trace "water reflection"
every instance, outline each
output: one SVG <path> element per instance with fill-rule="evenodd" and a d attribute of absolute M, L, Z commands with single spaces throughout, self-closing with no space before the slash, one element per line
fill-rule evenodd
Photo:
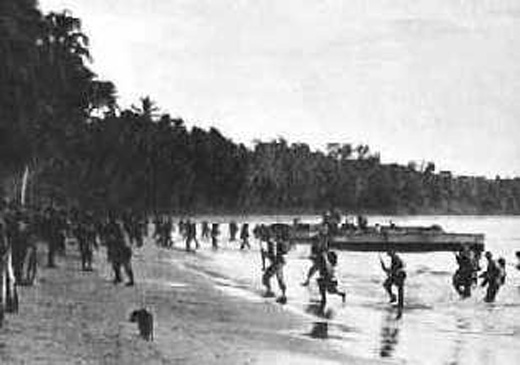
<path fill-rule="evenodd" d="M 325 307 L 318 302 L 309 302 L 305 308 L 306 312 L 324 320 L 313 322 L 311 330 L 308 334 L 311 338 L 322 339 L 329 339 L 329 325 L 328 320 L 333 317 L 333 313 L 330 309 L 325 312 Z"/>
<path fill-rule="evenodd" d="M 322 321 L 324 322 L 314 322 L 310 333 L 309 334 L 310 337 L 318 339 L 325 339 L 329 338 L 328 330 L 329 326 L 327 321 Z"/>
<path fill-rule="evenodd" d="M 467 318 L 459 317 L 456 321 L 456 325 L 457 335 L 454 340 L 453 354 L 452 354 L 451 358 L 447 364 L 450 365 L 460 365 L 463 357 L 463 349 L 465 344 L 464 338 L 464 334 L 470 330 L 471 324 Z"/>
<path fill-rule="evenodd" d="M 384 316 L 382 321 L 381 332 L 381 345 L 379 353 L 381 357 L 392 357 L 399 340 L 400 322 L 398 319 L 396 319 L 392 310 L 388 309 L 389 310 L 384 311 Z"/>

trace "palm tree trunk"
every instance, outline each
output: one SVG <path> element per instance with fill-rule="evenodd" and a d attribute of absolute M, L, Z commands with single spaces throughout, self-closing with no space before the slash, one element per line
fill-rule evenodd
<path fill-rule="evenodd" d="M 27 187 L 29 174 L 29 166 L 27 165 L 26 164 L 22 180 L 21 193 L 21 201 L 20 199 L 21 206 L 25 206 L 26 200 Z"/>

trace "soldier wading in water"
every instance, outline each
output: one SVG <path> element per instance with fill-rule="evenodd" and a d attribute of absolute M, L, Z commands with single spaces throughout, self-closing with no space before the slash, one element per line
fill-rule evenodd
<path fill-rule="evenodd" d="M 469 248 L 465 246 L 456 256 L 456 260 L 458 265 L 458 268 L 453 276 L 452 282 L 455 289 L 463 298 L 469 297 L 471 294 L 471 289 L 472 285 L 476 282 L 476 276 L 479 269 L 478 264 L 478 260 L 473 252 Z"/>
<path fill-rule="evenodd" d="M 390 303 L 393 303 L 397 301 L 398 313 L 398 318 L 401 317 L 404 304 L 404 282 L 406 278 L 406 273 L 404 269 L 404 265 L 402 259 L 395 253 L 396 252 L 392 250 L 387 252 L 387 254 L 390 258 L 391 262 L 389 267 L 386 267 L 382 259 L 380 258 L 382 270 L 386 273 L 387 277 L 383 284 L 383 286 L 387 292 L 390 298 Z M 397 288 L 397 296 L 393 293 L 392 288 L 394 284 Z"/>
<path fill-rule="evenodd" d="M 338 281 L 335 274 L 335 270 L 337 265 L 337 260 L 338 260 L 336 252 L 332 251 L 324 251 L 321 255 L 318 265 L 319 274 L 319 278 L 317 280 L 321 297 L 321 307 L 324 308 L 326 304 L 327 298 L 327 293 L 339 295 L 342 299 L 342 302 L 345 303 L 346 293 L 338 289 Z"/>
<path fill-rule="evenodd" d="M 495 301 L 495 298 L 500 288 L 505 282 L 506 273 L 505 270 L 505 260 L 502 258 L 500 258 L 498 263 L 494 260 L 492 254 L 488 250 L 485 254 L 488 264 L 485 272 L 484 272 L 479 276 L 484 279 L 481 284 L 482 287 L 487 286 L 486 295 L 484 301 L 489 303 Z"/>

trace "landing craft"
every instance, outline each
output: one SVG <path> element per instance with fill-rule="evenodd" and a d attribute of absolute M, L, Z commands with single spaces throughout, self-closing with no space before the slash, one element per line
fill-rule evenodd
<path fill-rule="evenodd" d="M 428 227 L 406 226 L 368 226 L 362 229 L 356 228 L 340 228 L 334 233 L 330 235 L 330 247 L 339 250 L 369 252 L 382 252 L 392 250 L 398 252 L 426 252 L 459 251 L 465 247 L 479 253 L 483 252 L 485 248 L 484 242 L 485 234 L 455 233 L 445 232 L 439 225 Z M 310 243 L 319 231 L 318 225 L 301 224 L 293 227 L 291 237 L 293 243 Z"/>

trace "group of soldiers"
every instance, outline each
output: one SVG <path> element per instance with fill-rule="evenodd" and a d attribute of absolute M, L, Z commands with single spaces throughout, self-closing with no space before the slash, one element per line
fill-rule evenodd
<path fill-rule="evenodd" d="M 280 303 L 287 303 L 287 298 L 286 294 L 287 286 L 284 279 L 284 268 L 287 262 L 286 256 L 291 246 L 289 229 L 287 225 L 279 225 L 275 224 L 270 226 L 262 225 L 256 227 L 254 231 L 255 235 L 263 244 L 261 248 L 262 262 L 262 282 L 266 289 L 265 296 L 270 297 L 274 296 L 271 284 L 271 278 L 276 277 L 281 294 L 276 300 Z M 301 285 L 307 287 L 315 274 L 319 275 L 316 281 L 320 294 L 320 310 L 324 309 L 327 303 L 327 294 L 333 294 L 339 296 L 344 304 L 346 297 L 346 292 L 340 289 L 336 272 L 338 261 L 338 255 L 330 246 L 331 235 L 334 230 L 329 221 L 324 220 L 318 232 L 312 239 L 310 254 L 311 265 L 304 280 Z M 390 263 L 387 267 L 381 259 L 382 268 L 387 277 L 383 285 L 389 296 L 391 303 L 397 302 L 398 316 L 401 316 L 404 303 L 404 285 L 406 274 L 403 261 L 394 251 L 388 251 Z M 392 291 L 395 286 L 397 290 L 397 295 Z"/>
<path fill-rule="evenodd" d="M 175 226 L 170 216 L 156 216 L 154 220 L 155 231 L 153 235 L 160 247 L 171 248 L 173 245 L 172 234 L 175 230 Z M 186 251 L 191 252 L 200 248 L 200 244 L 197 232 L 197 222 L 189 218 L 179 220 L 178 225 L 178 231 L 185 243 L 185 247 Z M 251 249 L 250 240 L 250 232 L 249 223 L 245 222 L 240 227 L 234 220 L 228 223 L 229 242 L 236 242 L 238 232 L 240 241 L 240 249 Z M 211 241 L 211 245 L 213 249 L 219 249 L 219 240 L 221 236 L 220 224 L 215 222 L 211 223 L 204 219 L 200 224 L 201 226 L 200 240 Z M 191 247 L 193 243 L 196 247 Z"/>
<path fill-rule="evenodd" d="M 260 243 L 260 248 L 262 267 L 262 282 L 265 287 L 265 297 L 275 297 L 272 287 L 271 282 L 275 277 L 281 293 L 277 298 L 278 302 L 283 303 L 287 301 L 286 291 L 287 287 L 284 276 L 284 268 L 287 262 L 286 256 L 291 247 L 290 226 L 285 224 L 275 224 L 269 225 L 259 224 L 252 229 L 252 234 Z M 338 232 L 340 225 L 340 219 L 334 214 L 323 215 L 323 221 L 317 234 L 313 237 L 310 256 L 311 264 L 302 286 L 308 286 L 312 277 L 318 273 L 317 283 L 321 298 L 320 302 L 322 307 L 326 306 L 328 294 L 339 295 L 344 303 L 346 296 L 345 291 L 340 290 L 336 273 L 338 262 L 337 253 L 330 249 L 330 239 L 333 234 Z M 476 284 L 479 277 L 483 279 L 481 285 L 487 287 L 485 301 L 490 302 L 494 301 L 499 288 L 505 283 L 505 259 L 499 258 L 495 263 L 490 252 L 485 253 L 488 264 L 487 269 L 479 276 L 479 253 L 465 246 L 456 256 L 459 267 L 453 278 L 453 284 L 456 290 L 463 298 L 471 295 L 471 288 Z M 387 251 L 388 265 L 381 259 L 381 267 L 386 276 L 383 286 L 389 297 L 389 301 L 396 304 L 400 317 L 404 306 L 404 288 L 407 275 L 404 263 L 400 256 L 394 251 Z M 186 251 L 192 251 L 200 247 L 197 232 L 197 223 L 191 219 L 181 219 L 178 224 L 178 230 L 186 245 Z M 236 241 L 240 231 L 241 249 L 250 248 L 249 239 L 249 223 L 243 223 L 241 228 L 236 222 L 232 221 L 228 224 L 229 242 Z M 170 242 L 166 246 L 172 246 L 171 236 L 174 225 L 170 217 L 163 220 L 155 219 L 155 235 L 158 242 Z M 200 240 L 211 240 L 211 245 L 216 250 L 219 246 L 218 241 L 220 234 L 220 223 L 210 223 L 202 220 Z M 357 216 L 358 225 L 352 225 L 357 229 L 363 229 L 366 225 L 366 219 Z M 191 247 L 194 242 L 195 248 Z"/>
<path fill-rule="evenodd" d="M 36 277 L 38 242 L 46 246 L 46 267 L 51 269 L 57 267 L 57 255 L 66 255 L 67 242 L 76 243 L 81 259 L 81 269 L 86 272 L 93 271 L 93 252 L 98 249 L 100 244 L 106 247 L 107 257 L 112 266 L 114 274 L 114 284 L 122 281 L 121 268 L 125 269 L 128 279 L 127 285 L 135 285 L 131 265 L 132 245 L 140 246 L 143 242 L 143 236 L 142 231 L 143 221 L 130 214 L 125 214 L 118 216 L 112 212 L 105 217 L 86 211 L 73 210 L 67 210 L 51 206 L 40 208 L 25 208 L 14 203 L 0 202 L 0 300 L 5 303 L 10 298 L 16 297 L 15 285 L 31 285 Z M 8 292 L 9 288 L 13 292 L 12 296 Z M 2 310 L 5 306 L 0 306 L 0 315 Z"/>
<path fill-rule="evenodd" d="M 496 261 L 493 257 L 492 253 L 488 251 L 484 255 L 487 262 L 486 270 L 479 275 L 480 267 L 480 253 L 464 246 L 456 255 L 456 259 L 458 266 L 452 280 L 455 290 L 463 297 L 470 297 L 472 288 L 478 284 L 478 278 L 482 279 L 481 286 L 486 288 L 486 294 L 484 298 L 485 302 L 494 302 L 500 288 L 505 284 L 506 276 L 506 262 L 504 258 L 500 256 Z"/>
<path fill-rule="evenodd" d="M 7 249 L 11 249 L 13 280 L 20 285 L 32 283 L 36 274 L 36 262 L 37 242 L 45 242 L 47 246 L 47 267 L 56 268 L 56 254 L 65 254 L 67 239 L 73 237 L 77 244 L 81 259 L 81 270 L 93 271 L 93 253 L 102 245 L 106 247 L 107 257 L 112 267 L 114 285 L 122 282 L 122 268 L 126 274 L 128 287 L 134 285 L 134 275 L 131 264 L 132 246 L 141 247 L 148 232 L 148 217 L 133 213 L 117 214 L 110 211 L 105 217 L 75 210 L 67 211 L 52 206 L 38 210 L 27 210 L 15 205 L 2 203 L 0 218 L 0 258 L 5 261 Z M 262 264 L 262 282 L 266 289 L 265 297 L 275 297 L 271 283 L 272 279 L 276 278 L 281 294 L 276 300 L 281 303 L 287 303 L 287 287 L 284 277 L 284 268 L 287 261 L 286 257 L 291 248 L 291 226 L 286 224 L 256 225 L 251 231 L 247 222 L 240 225 L 232 221 L 228 223 L 229 242 L 240 240 L 240 249 L 250 248 L 250 232 L 259 241 Z M 339 218 L 334 214 L 325 216 L 318 232 L 312 239 L 310 259 L 312 263 L 302 284 L 308 286 L 312 277 L 318 273 L 317 285 L 319 289 L 322 307 L 326 306 L 328 294 L 338 295 L 345 301 L 346 293 L 340 289 L 336 275 L 338 256 L 330 247 L 330 238 L 338 229 Z M 485 302 L 492 302 L 505 281 L 505 261 L 502 257 L 495 261 L 490 252 L 486 252 L 487 269 L 479 275 L 479 253 L 464 247 L 456 256 L 458 268 L 453 277 L 453 286 L 462 297 L 470 296 L 472 287 L 482 278 L 481 285 L 487 287 Z M 388 251 L 389 262 L 387 266 L 381 258 L 381 266 L 387 277 L 383 284 L 391 303 L 396 303 L 400 317 L 404 304 L 404 288 L 406 273 L 403 261 L 394 251 Z M 186 251 L 190 252 L 200 248 L 199 238 L 211 242 L 211 248 L 219 249 L 220 224 L 201 221 L 201 235 L 197 235 L 197 222 L 192 219 L 181 219 L 177 225 L 179 233 L 185 243 Z M 172 234 L 175 230 L 174 222 L 170 216 L 157 216 L 151 221 L 155 227 L 153 236 L 160 247 L 171 248 L 173 244 Z M 0 298 L 7 298 L 9 275 L 2 275 L 4 282 L 0 282 Z M 358 224 L 361 228 L 367 222 L 358 218 Z"/>
<path fill-rule="evenodd" d="M 479 251 L 465 246 L 456 255 L 458 268 L 453 277 L 453 285 L 456 291 L 463 297 L 469 297 L 471 293 L 471 288 L 477 285 L 479 280 L 482 287 L 486 287 L 485 302 L 494 302 L 500 288 L 506 283 L 506 261 L 502 256 L 495 260 L 491 252 L 487 251 L 484 255 L 488 266 L 481 272 Z M 312 263 L 302 284 L 304 286 L 308 286 L 312 277 L 318 272 L 317 282 L 321 297 L 321 308 L 327 304 L 327 294 L 334 294 L 340 296 L 345 302 L 346 292 L 339 289 L 336 271 L 338 260 L 337 253 L 330 249 L 330 239 L 332 234 L 338 230 L 337 219 L 333 216 L 324 216 L 319 232 L 312 239 L 310 259 Z M 286 261 L 285 257 L 290 248 L 290 241 L 287 236 L 287 229 L 282 229 L 284 225 L 262 226 L 255 228 L 255 236 L 267 245 L 261 249 L 262 259 L 262 281 L 266 289 L 266 296 L 274 296 L 270 282 L 272 277 L 276 276 L 281 293 L 277 300 L 282 303 L 287 302 L 286 292 L 287 288 L 283 272 Z M 404 289 L 407 276 L 404 263 L 400 256 L 393 250 L 388 250 L 387 254 L 389 263 L 385 264 L 384 260 L 380 258 L 381 267 L 386 276 L 383 286 L 389 297 L 389 301 L 396 304 L 398 319 L 402 314 L 404 303 Z M 358 225 L 355 229 L 362 229 L 367 222 L 358 218 Z M 520 250 L 516 254 L 518 261 L 517 267 L 520 271 Z"/>

